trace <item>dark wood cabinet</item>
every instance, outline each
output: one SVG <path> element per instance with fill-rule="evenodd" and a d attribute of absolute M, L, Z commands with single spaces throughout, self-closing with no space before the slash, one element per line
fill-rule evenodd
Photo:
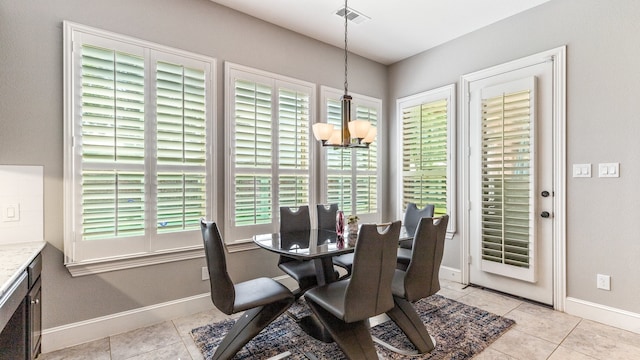
<path fill-rule="evenodd" d="M 40 352 L 41 324 L 41 255 L 39 254 L 17 280 L 13 284 L 0 300 L 0 360 L 18 360 L 23 359 L 34 360 Z"/>
<path fill-rule="evenodd" d="M 40 352 L 41 336 L 41 321 L 42 317 L 41 290 L 41 270 L 42 268 L 41 255 L 38 255 L 29 266 L 27 270 L 28 271 L 30 288 L 26 299 L 27 309 L 27 359 L 31 360 L 35 359 Z"/>

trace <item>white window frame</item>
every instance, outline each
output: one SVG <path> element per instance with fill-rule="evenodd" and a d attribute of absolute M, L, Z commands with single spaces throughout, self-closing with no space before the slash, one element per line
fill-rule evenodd
<path fill-rule="evenodd" d="M 278 128 L 277 121 L 273 129 L 272 157 L 273 165 L 270 170 L 257 169 L 255 173 L 270 174 L 274 180 L 272 190 L 272 223 L 262 224 L 242 226 L 235 226 L 235 197 L 234 179 L 235 175 L 234 156 L 235 142 L 234 138 L 235 90 L 235 80 L 240 79 L 252 81 L 270 85 L 273 89 L 272 98 L 274 120 L 277 120 L 278 98 L 278 89 L 283 88 L 308 92 L 309 96 L 309 170 L 309 204 L 316 204 L 315 190 L 317 182 L 314 162 L 315 154 L 311 132 L 311 124 L 315 121 L 316 107 L 316 85 L 309 82 L 241 65 L 226 61 L 225 66 L 225 172 L 225 207 L 226 211 L 224 232 L 226 244 L 231 245 L 230 250 L 237 251 L 254 248 L 252 240 L 253 235 L 263 233 L 270 233 L 278 231 L 279 225 L 278 185 L 277 181 L 279 174 L 294 173 L 298 170 L 278 170 L 278 145 L 277 136 Z"/>
<path fill-rule="evenodd" d="M 456 216 L 457 212 L 456 191 L 457 178 L 456 177 L 456 110 L 455 83 L 397 99 L 396 104 L 397 113 L 396 116 L 398 129 L 398 144 L 397 179 L 398 187 L 396 199 L 397 199 L 398 218 L 404 218 L 403 195 L 403 160 L 402 129 L 403 109 L 444 99 L 447 99 L 447 117 L 448 121 L 447 134 L 448 163 L 447 170 L 447 205 L 449 220 L 447 231 L 447 239 L 452 239 L 456 231 Z"/>
<path fill-rule="evenodd" d="M 202 242 L 200 230 L 196 229 L 167 234 L 157 234 L 155 228 L 151 223 L 155 220 L 156 186 L 155 171 L 158 167 L 154 159 L 156 146 L 155 141 L 155 71 L 157 61 L 168 61 L 203 70 L 205 74 L 206 158 L 203 170 L 206 174 L 206 218 L 215 218 L 213 192 L 215 186 L 212 174 L 214 154 L 211 144 L 215 134 L 215 95 L 216 59 L 168 47 L 142 40 L 66 21 L 63 25 L 64 65 L 63 69 L 64 97 L 64 240 L 65 264 L 73 276 L 84 275 L 202 257 Z M 144 166 L 139 168 L 145 172 L 145 227 L 144 236 L 82 242 L 81 237 L 81 177 L 82 169 L 80 100 L 75 98 L 80 96 L 80 53 L 84 41 L 91 44 L 117 50 L 132 51 L 144 57 L 145 65 L 145 155 Z"/>
<path fill-rule="evenodd" d="M 358 171 L 356 165 L 356 156 L 354 149 L 351 159 L 351 171 L 352 181 L 351 202 L 354 210 L 348 209 L 340 209 L 345 212 L 345 216 L 354 213 L 359 216 L 360 223 L 379 223 L 382 218 L 381 210 L 382 206 L 382 199 L 378 197 L 375 213 L 361 214 L 356 214 L 357 180 L 356 182 Z M 382 100 L 372 97 L 349 92 L 352 97 L 351 104 L 351 118 L 356 120 L 356 111 L 358 106 L 362 106 L 370 108 L 376 109 L 378 116 L 376 143 L 380 145 L 380 139 L 384 132 L 383 127 Z M 327 104 L 329 100 L 338 101 L 345 92 L 342 90 L 326 86 L 320 86 L 320 102 L 321 106 L 319 122 L 325 122 L 328 117 L 327 110 Z M 327 194 L 328 190 L 327 181 L 328 174 L 327 167 L 327 149 L 324 149 L 319 141 L 316 141 L 318 149 L 320 150 L 320 191 L 319 198 L 321 203 L 328 203 Z M 377 186 L 377 194 L 380 194 L 383 184 L 384 179 L 382 175 L 381 148 L 379 145 L 377 151 L 376 168 Z"/>

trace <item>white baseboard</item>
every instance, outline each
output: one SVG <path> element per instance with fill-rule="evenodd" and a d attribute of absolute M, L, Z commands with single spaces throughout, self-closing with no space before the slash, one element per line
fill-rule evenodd
<path fill-rule="evenodd" d="M 118 313 L 42 330 L 42 352 L 45 353 L 88 342 L 162 322 L 212 309 L 213 305 L 209 292 L 185 298 Z"/>
<path fill-rule="evenodd" d="M 568 314 L 578 316 L 582 318 L 594 321 L 611 326 L 640 334 L 640 314 L 627 311 L 571 297 L 565 298 L 565 307 L 564 311 Z M 440 271 L 440 278 L 462 283 L 462 272 L 458 269 L 441 266 Z"/>
<path fill-rule="evenodd" d="M 444 266 L 441 266 L 439 272 L 439 278 L 443 279 L 460 283 L 462 282 L 462 274 L 460 269 L 457 269 Z"/>
<path fill-rule="evenodd" d="M 569 297 L 565 299 L 565 312 L 569 314 L 577 316 L 611 326 L 640 334 L 640 314 L 618 309 L 603 305 Z"/>

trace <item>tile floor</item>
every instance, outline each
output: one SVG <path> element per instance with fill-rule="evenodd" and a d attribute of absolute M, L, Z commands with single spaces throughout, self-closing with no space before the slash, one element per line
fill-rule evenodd
<path fill-rule="evenodd" d="M 474 359 L 481 360 L 535 360 L 539 359 L 560 360 L 589 360 L 640 359 L 640 335 L 562 313 L 546 308 L 481 289 L 470 287 L 465 288 L 456 282 L 442 281 L 441 295 L 515 320 L 517 324 Z M 193 328 L 223 319 L 227 316 L 215 310 L 211 310 L 117 335 L 39 356 L 37 360 L 52 360 L 65 359 L 72 360 L 89 359 L 93 360 L 202 359 L 201 355 L 191 339 L 189 332 Z"/>

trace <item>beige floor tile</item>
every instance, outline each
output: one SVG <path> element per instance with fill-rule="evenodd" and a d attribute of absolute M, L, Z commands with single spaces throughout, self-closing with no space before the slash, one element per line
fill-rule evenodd
<path fill-rule="evenodd" d="M 480 308 L 491 313 L 503 316 L 517 307 L 524 302 L 519 300 L 492 292 L 483 290 L 477 290 L 455 300 L 463 303 Z"/>
<path fill-rule="evenodd" d="M 181 336 L 186 334 L 190 336 L 190 333 L 192 329 L 224 320 L 225 319 L 229 318 L 229 316 L 216 309 L 206 311 L 183 317 L 173 320 L 173 322 L 178 331 Z"/>
<path fill-rule="evenodd" d="M 175 343 L 183 343 L 173 323 L 169 321 L 143 328 L 138 329 L 125 333 L 110 337 L 110 343 L 112 360 L 121 360 L 130 358 L 134 356 L 147 353 L 151 351 L 159 349 Z"/>
<path fill-rule="evenodd" d="M 597 360 L 594 358 L 586 355 L 576 351 L 570 349 L 566 347 L 561 345 L 561 346 L 557 348 L 554 352 L 547 360 Z"/>
<path fill-rule="evenodd" d="M 104 338 L 102 339 L 55 351 L 40 355 L 37 359 L 40 360 L 111 360 L 109 338 Z"/>
<path fill-rule="evenodd" d="M 204 360 L 204 356 L 202 354 L 200 350 L 195 344 L 193 340 L 190 335 L 183 335 L 182 339 L 183 339 L 184 344 L 191 357 L 191 359 L 196 360 Z"/>
<path fill-rule="evenodd" d="M 556 349 L 557 345 L 548 341 L 539 338 L 519 331 L 515 329 L 512 329 L 505 333 L 492 344 L 491 348 L 519 360 L 543 360 L 548 358 L 553 352 Z"/>
<path fill-rule="evenodd" d="M 592 357 L 597 359 L 606 360 L 619 360 L 640 359 L 640 335 L 590 321 L 586 320 L 582 320 L 578 325 L 566 338 L 562 345 L 570 349 Z"/>
<path fill-rule="evenodd" d="M 479 354 L 472 359 L 477 360 L 518 360 L 508 355 L 498 351 L 490 347 L 489 347 Z"/>
<path fill-rule="evenodd" d="M 456 300 L 475 291 L 480 290 L 477 288 L 446 280 L 441 280 L 440 282 L 441 288 L 438 292 L 438 294 L 453 300 Z"/>
<path fill-rule="evenodd" d="M 189 353 L 183 343 L 176 343 L 142 354 L 126 359 L 128 360 L 190 360 L 192 359 Z"/>
<path fill-rule="evenodd" d="M 579 322 L 580 318 L 562 313 L 548 308 L 528 303 L 523 303 L 519 306 L 505 315 L 505 316 L 516 321 L 515 329 L 528 334 L 533 335 L 556 344 L 560 344 Z"/>
<path fill-rule="evenodd" d="M 640 345 L 640 334 L 635 333 L 603 324 L 594 321 L 588 320 L 582 320 L 579 325 L 582 328 L 591 331 L 595 332 L 600 333 L 609 338 L 614 338 L 621 342 L 625 342 L 631 344 Z"/>

